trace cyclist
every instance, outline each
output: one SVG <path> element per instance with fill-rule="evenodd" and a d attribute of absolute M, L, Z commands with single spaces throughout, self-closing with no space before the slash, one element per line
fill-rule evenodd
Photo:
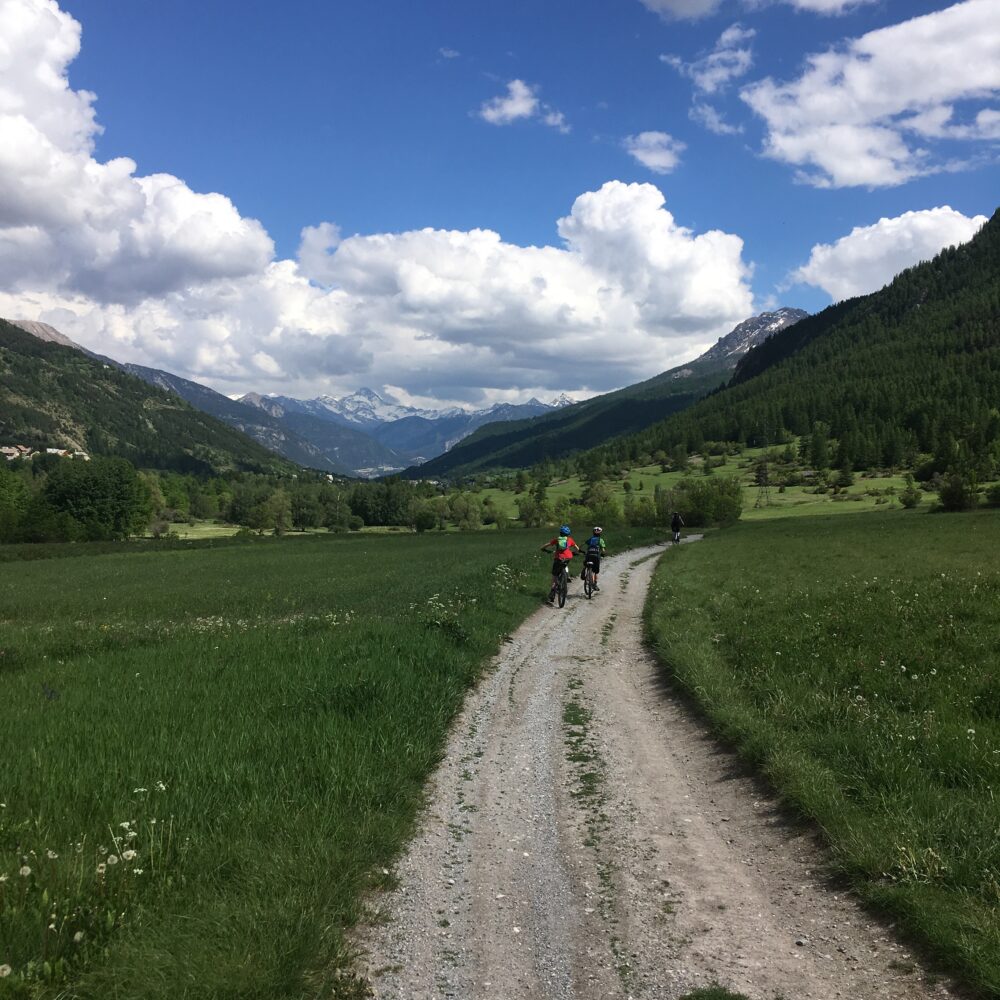
<path fill-rule="evenodd" d="M 587 564 L 593 567 L 594 591 L 600 589 L 597 583 L 600 570 L 601 558 L 606 549 L 606 543 L 603 537 L 603 529 L 599 526 L 594 526 L 592 535 L 586 543 L 586 552 L 583 571 L 581 573 L 581 579 L 585 576 Z"/>
<path fill-rule="evenodd" d="M 568 568 L 568 564 L 573 557 L 573 550 L 580 551 L 579 547 L 572 538 L 570 526 L 564 524 L 560 527 L 558 536 L 547 542 L 541 547 L 541 551 L 553 551 L 554 555 L 552 570 L 552 582 L 547 601 L 551 604 L 554 600 L 564 566 Z"/>
<path fill-rule="evenodd" d="M 673 540 L 675 544 L 680 542 L 680 533 L 681 529 L 684 525 L 684 521 L 679 513 L 675 511 L 672 515 L 671 522 L 671 529 L 673 533 Z"/>

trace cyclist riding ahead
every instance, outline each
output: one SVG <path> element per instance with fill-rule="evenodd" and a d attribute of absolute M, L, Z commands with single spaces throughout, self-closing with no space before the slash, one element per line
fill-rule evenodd
<path fill-rule="evenodd" d="M 568 571 L 568 563 L 573 559 L 573 550 L 580 551 L 579 547 L 571 537 L 571 528 L 567 525 L 561 525 L 559 535 L 546 543 L 541 547 L 541 551 L 550 551 L 550 545 L 554 554 L 554 559 L 552 569 L 552 582 L 549 594 L 547 599 L 550 604 L 554 602 L 555 596 L 560 583 L 560 578 L 565 565 Z"/>
<path fill-rule="evenodd" d="M 593 573 L 593 589 L 596 591 L 600 589 L 597 582 L 600 570 L 601 558 L 606 549 L 606 543 L 603 537 L 603 529 L 599 526 L 594 526 L 592 535 L 586 543 L 586 552 L 583 569 L 581 573 L 581 579 L 585 576 L 587 565 L 591 566 Z"/>
<path fill-rule="evenodd" d="M 674 511 L 671 520 L 671 528 L 673 535 L 673 542 L 676 544 L 680 542 L 680 536 L 681 528 L 685 524 L 679 512 Z"/>

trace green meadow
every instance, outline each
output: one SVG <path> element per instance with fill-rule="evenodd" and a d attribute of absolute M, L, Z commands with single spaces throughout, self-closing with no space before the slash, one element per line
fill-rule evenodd
<path fill-rule="evenodd" d="M 265 998 L 329 996 L 345 962 L 343 930 L 359 918 L 363 891 L 378 885 L 412 829 L 424 782 L 439 758 L 449 722 L 485 663 L 546 592 L 550 561 L 538 551 L 547 531 L 455 535 L 326 535 L 222 541 L 36 546 L 48 558 L 0 563 L 0 965 L 0 998 Z"/>
<path fill-rule="evenodd" d="M 699 545 L 670 550 L 659 564 L 647 607 L 650 635 L 669 673 L 721 735 L 765 775 L 795 811 L 818 824 L 830 848 L 831 871 L 898 924 L 930 956 L 985 996 L 1000 996 L 1000 661 L 1000 516 L 995 512 L 951 515 L 898 511 L 853 518 L 807 517 L 749 522 L 709 536 Z"/>

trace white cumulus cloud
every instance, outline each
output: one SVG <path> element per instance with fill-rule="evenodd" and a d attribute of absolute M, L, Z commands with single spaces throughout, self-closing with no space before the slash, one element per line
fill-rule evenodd
<path fill-rule="evenodd" d="M 705 95 L 715 94 L 725 89 L 734 80 L 746 74 L 752 66 L 753 58 L 750 44 L 756 33 L 753 29 L 747 29 L 735 23 L 722 33 L 712 51 L 697 60 L 687 62 L 674 55 L 661 55 L 661 60 L 692 80 L 697 91 Z"/>
<path fill-rule="evenodd" d="M 832 244 L 817 244 L 812 249 L 809 261 L 790 275 L 792 281 L 821 287 L 834 301 L 878 290 L 904 269 L 931 258 L 946 247 L 965 243 L 989 220 L 984 216 L 968 217 L 946 206 L 922 211 L 912 211 L 895 218 L 883 218 L 873 225 L 854 228 L 851 233 Z"/>
<path fill-rule="evenodd" d="M 41 281 L 107 301 L 161 293 L 195 282 L 243 275 L 263 268 L 274 253 L 271 240 L 257 220 L 242 218 L 228 198 L 218 194 L 196 194 L 177 178 L 164 174 L 136 178 L 134 161 L 122 157 L 100 164 L 92 155 L 98 127 L 93 110 L 94 94 L 70 89 L 65 71 L 80 47 L 80 26 L 51 0 L 0 0 L 0 270 L 8 286 L 28 288 Z"/>
<path fill-rule="evenodd" d="M 967 0 L 946 9 L 868 33 L 843 47 L 810 56 L 804 74 L 790 83 L 778 83 L 769 78 L 743 89 L 742 98 L 767 124 L 766 154 L 799 167 L 799 178 L 818 186 L 884 186 L 900 184 L 916 176 L 957 167 L 953 157 L 931 145 L 933 140 L 989 140 L 997 137 L 1000 114 L 995 106 L 1000 97 L 1000 19 L 996 0 Z"/>
<path fill-rule="evenodd" d="M 167 173 L 138 177 L 134 161 L 96 159 L 94 96 L 71 88 L 67 74 L 80 43 L 80 26 L 51 0 L 0 0 L 0 316 L 48 321 L 85 346 L 120 359 L 175 371 L 228 392 L 280 390 L 295 395 L 350 391 L 362 384 L 394 386 L 411 397 L 489 402 L 553 390 L 585 393 L 617 387 L 664 370 L 703 349 L 753 311 L 750 275 L 739 236 L 717 231 L 696 233 L 677 223 L 655 185 L 612 182 L 580 196 L 556 226 L 558 246 L 518 246 L 489 230 L 435 230 L 344 236 L 332 221 L 303 227 L 296 260 L 275 260 L 271 239 L 259 222 L 244 217 L 224 194 L 199 193 Z M 566 125 L 557 111 L 537 102 L 530 113 L 555 128 Z M 538 100 L 515 87 L 506 115 L 517 115 L 517 100 Z M 661 144 L 660 157 L 676 155 L 680 147 L 672 140 Z"/>
<path fill-rule="evenodd" d="M 663 174 L 672 172 L 680 162 L 680 156 L 686 148 L 685 144 L 664 132 L 658 131 L 647 131 L 626 138 L 623 143 L 625 149 L 635 159 L 653 172 Z"/>
<path fill-rule="evenodd" d="M 519 120 L 530 119 L 537 119 L 563 133 L 568 133 L 570 128 L 562 112 L 541 101 L 537 95 L 538 88 L 519 79 L 514 79 L 507 84 L 507 93 L 490 99 L 481 105 L 478 114 L 483 120 L 495 125 L 507 125 Z"/>

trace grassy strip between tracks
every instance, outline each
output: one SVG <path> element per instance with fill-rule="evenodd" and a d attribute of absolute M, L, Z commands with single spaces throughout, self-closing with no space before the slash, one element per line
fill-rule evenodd
<path fill-rule="evenodd" d="M 130 550 L 0 566 L 0 998 L 298 998 L 334 994 L 343 957 L 343 929 L 357 919 L 362 891 L 375 885 L 411 833 L 424 781 L 440 756 L 448 724 L 486 660 L 546 593 L 550 560 L 535 551 L 548 534 L 516 532 L 503 534 L 300 538 L 263 545 Z"/>
<path fill-rule="evenodd" d="M 865 900 L 887 913 L 940 964 L 987 997 L 1000 996 L 1000 666 L 1000 515 L 986 512 L 966 515 L 869 515 L 847 519 L 817 518 L 743 524 L 689 547 L 668 551 L 657 570 L 647 607 L 649 633 L 667 669 L 727 740 L 766 775 L 790 806 L 819 823 L 830 846 L 833 866 Z"/>

